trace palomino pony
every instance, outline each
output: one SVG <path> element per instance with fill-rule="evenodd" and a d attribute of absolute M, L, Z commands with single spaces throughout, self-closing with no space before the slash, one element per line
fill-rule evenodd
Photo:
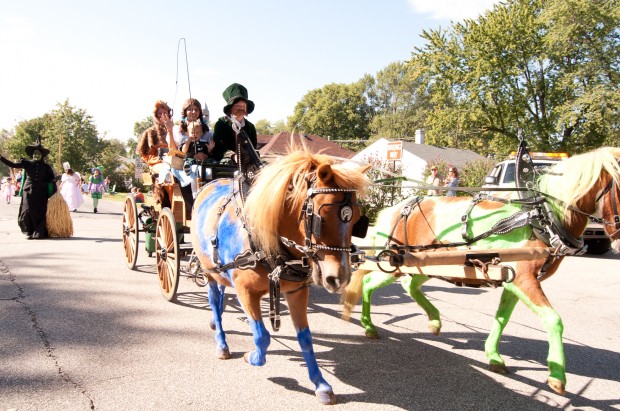
<path fill-rule="evenodd" d="M 224 304 L 223 293 L 226 286 L 235 287 L 238 299 L 248 318 L 256 349 L 243 356 L 250 365 L 261 366 L 265 364 L 270 335 L 263 322 L 260 304 L 261 298 L 268 293 L 277 297 L 271 299 L 271 306 L 279 306 L 279 291 L 284 294 L 308 370 L 310 379 L 316 386 L 315 394 L 320 402 L 330 404 L 335 403 L 335 396 L 331 387 L 322 376 L 315 357 L 307 317 L 310 283 L 322 286 L 330 292 L 340 293 L 348 283 L 351 273 L 350 255 L 352 229 L 361 217 L 357 199 L 357 192 L 363 192 L 369 182 L 364 173 L 367 168 L 348 169 L 338 164 L 329 156 L 309 153 L 305 148 L 291 153 L 276 162 L 261 168 L 243 205 L 236 180 L 228 179 L 216 180 L 205 186 L 196 198 L 192 218 L 195 225 L 192 235 L 193 246 L 203 267 L 210 277 L 208 295 L 213 315 L 211 326 L 215 331 L 216 355 L 223 360 L 231 357 L 222 325 Z"/>
<path fill-rule="evenodd" d="M 589 216 L 600 218 L 613 241 L 613 249 L 620 252 L 620 218 L 617 211 L 620 206 L 620 168 L 618 163 L 620 148 L 601 148 L 560 162 L 538 180 L 539 194 L 544 193 L 562 227 L 576 239 L 582 235 L 588 222 Z M 487 232 L 497 222 L 522 210 L 518 205 L 492 201 L 482 201 L 471 209 L 472 197 L 428 197 L 406 200 L 381 212 L 374 228 L 374 245 L 379 246 L 425 246 L 440 253 L 437 244 L 458 244 L 463 242 L 461 217 L 471 211 L 467 229 L 471 237 Z M 563 325 L 560 316 L 552 307 L 539 283 L 557 270 L 563 257 L 504 263 L 515 269 L 514 281 L 502 283 L 503 291 L 493 325 L 485 344 L 485 351 L 493 371 L 506 374 L 506 366 L 498 351 L 501 336 L 518 301 L 525 303 L 541 320 L 548 333 L 549 350 L 547 359 L 550 372 L 548 383 L 553 390 L 561 394 L 566 390 L 565 359 L 562 340 Z M 347 319 L 361 292 L 363 301 L 361 321 L 369 338 L 377 338 L 377 331 L 370 318 L 370 303 L 373 292 L 394 282 L 399 276 L 380 271 L 373 272 L 358 270 L 353 275 L 343 299 L 345 303 L 343 318 Z M 489 236 L 463 248 L 478 249 L 495 249 L 546 246 L 534 237 L 532 225 L 526 224 L 507 233 Z M 440 313 L 423 294 L 419 287 L 431 278 L 420 274 L 403 276 L 402 286 L 427 314 L 429 319 L 428 326 L 432 333 L 439 334 L 441 328 Z M 476 286 L 482 285 L 484 281 L 448 279 L 451 283 L 464 282 Z M 402 218 L 405 207 L 412 209 L 407 219 Z"/>

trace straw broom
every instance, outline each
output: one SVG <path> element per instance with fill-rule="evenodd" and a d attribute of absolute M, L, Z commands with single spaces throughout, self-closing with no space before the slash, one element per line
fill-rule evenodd
<path fill-rule="evenodd" d="M 64 199 L 59 191 L 56 191 L 48 200 L 46 219 L 46 224 L 49 237 L 60 238 L 67 238 L 73 236 L 73 225 L 68 206 Z"/>

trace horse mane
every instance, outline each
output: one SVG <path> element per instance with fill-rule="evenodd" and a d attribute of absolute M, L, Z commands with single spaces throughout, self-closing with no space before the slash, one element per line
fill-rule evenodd
<path fill-rule="evenodd" d="M 340 188 L 356 189 L 361 196 L 369 182 L 362 169 L 352 169 L 342 164 L 336 164 L 336 159 L 328 155 L 311 153 L 305 145 L 301 147 L 289 145 L 288 154 L 274 162 L 262 168 L 255 179 L 245 203 L 244 210 L 252 232 L 252 237 L 258 247 L 264 250 L 267 255 L 276 255 L 280 249 L 280 236 L 277 230 L 286 214 L 300 210 L 306 198 L 308 188 L 306 178 L 320 166 L 324 164 L 329 164 L 333 172 L 335 187 Z"/>
<path fill-rule="evenodd" d="M 590 191 L 600 178 L 603 170 L 607 172 L 614 180 L 616 184 L 620 184 L 620 168 L 618 161 L 620 154 L 620 148 L 608 147 L 603 147 L 592 151 L 571 157 L 554 165 L 547 174 L 542 175 L 538 181 L 539 189 L 543 192 L 557 198 L 563 202 L 563 212 L 559 213 L 560 219 L 564 222 L 569 222 L 573 213 L 568 213 L 568 208 L 573 206 Z"/>

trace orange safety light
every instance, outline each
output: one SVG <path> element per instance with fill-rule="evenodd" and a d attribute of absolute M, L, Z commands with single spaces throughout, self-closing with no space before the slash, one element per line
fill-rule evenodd
<path fill-rule="evenodd" d="M 530 152 L 531 158 L 537 160 L 564 160 L 568 158 L 568 153 L 562 152 L 557 153 L 549 152 Z M 510 159 L 515 159 L 517 154 L 516 152 L 511 152 L 509 156 Z"/>

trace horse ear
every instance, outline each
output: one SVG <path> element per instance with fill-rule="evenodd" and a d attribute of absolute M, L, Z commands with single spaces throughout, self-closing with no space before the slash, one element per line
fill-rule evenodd
<path fill-rule="evenodd" d="M 372 168 L 372 166 L 370 165 L 366 165 L 364 166 L 360 166 L 358 169 L 358 171 L 362 174 L 366 173 L 366 172 Z"/>
<path fill-rule="evenodd" d="M 330 165 L 328 164 L 323 164 L 318 167 L 318 168 L 316 173 L 319 180 L 325 183 L 329 182 L 333 179 L 334 175 Z"/>

